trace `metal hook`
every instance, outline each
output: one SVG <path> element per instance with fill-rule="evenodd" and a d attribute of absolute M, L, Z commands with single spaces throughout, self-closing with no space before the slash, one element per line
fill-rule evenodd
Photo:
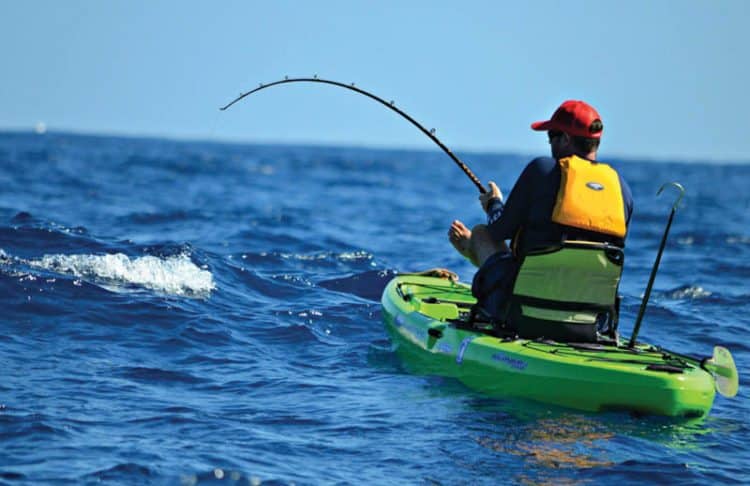
<path fill-rule="evenodd" d="M 667 186 L 672 186 L 678 189 L 680 193 L 677 199 L 673 205 L 672 208 L 673 211 L 676 211 L 685 193 L 685 189 L 680 183 L 676 182 L 670 182 L 662 185 L 657 192 L 658 197 Z"/>

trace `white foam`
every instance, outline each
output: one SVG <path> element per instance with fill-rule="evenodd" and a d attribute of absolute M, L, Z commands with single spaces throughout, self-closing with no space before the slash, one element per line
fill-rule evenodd
<path fill-rule="evenodd" d="M 339 253 L 325 252 L 318 252 L 310 254 L 276 253 L 281 259 L 291 259 L 303 261 L 311 261 L 333 259 L 345 261 L 372 260 L 372 255 L 362 250 L 355 251 Z M 267 256 L 269 253 L 261 253 L 261 256 Z"/>
<path fill-rule="evenodd" d="M 81 278 L 114 291 L 124 291 L 132 285 L 173 295 L 196 297 L 205 297 L 216 287 L 211 272 L 195 265 L 188 256 L 184 254 L 163 258 L 148 256 L 132 258 L 120 253 L 103 255 L 46 255 L 41 259 L 28 261 L 27 264 L 33 267 Z"/>
<path fill-rule="evenodd" d="M 750 236 L 730 236 L 725 240 L 729 244 L 750 244 Z"/>
<path fill-rule="evenodd" d="M 684 299 L 698 299 L 711 296 L 712 292 L 705 290 L 699 286 L 689 286 L 674 290 L 668 294 L 670 298 L 679 300 Z"/>

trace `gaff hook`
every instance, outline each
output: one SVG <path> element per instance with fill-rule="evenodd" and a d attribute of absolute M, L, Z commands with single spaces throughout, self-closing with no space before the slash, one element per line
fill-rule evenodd
<path fill-rule="evenodd" d="M 662 185 L 657 192 L 657 197 L 661 194 L 666 187 L 671 186 L 676 187 L 679 191 L 679 195 L 672 207 L 672 211 L 676 211 L 685 193 L 685 189 L 680 183 L 676 182 L 670 182 Z"/>
<path fill-rule="evenodd" d="M 664 233 L 662 237 L 659 249 L 650 276 L 644 295 L 634 326 L 634 330 L 629 342 L 628 347 L 633 348 L 636 343 L 636 339 L 639 332 L 655 279 L 656 275 L 664 249 L 669 231 L 680 202 L 685 192 L 684 186 L 676 182 L 671 182 L 662 185 L 657 192 L 657 196 L 660 195 L 664 188 L 668 186 L 674 186 L 681 192 L 672 207 Z"/>

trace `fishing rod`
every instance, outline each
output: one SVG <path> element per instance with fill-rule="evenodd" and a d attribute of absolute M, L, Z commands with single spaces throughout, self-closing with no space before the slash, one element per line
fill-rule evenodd
<path fill-rule="evenodd" d="M 467 165 L 463 162 L 446 146 L 435 136 L 435 129 L 429 131 L 409 115 L 394 105 L 394 101 L 387 101 L 363 89 L 356 87 L 354 83 L 348 84 L 320 78 L 315 76 L 311 78 L 293 78 L 285 77 L 284 79 L 265 84 L 262 83 L 256 88 L 241 94 L 229 103 L 219 109 L 223 112 L 233 105 L 248 96 L 264 89 L 283 84 L 303 82 L 308 82 L 326 84 L 341 87 L 358 93 L 368 97 L 378 102 L 397 113 L 407 120 L 427 136 L 443 150 L 459 167 L 471 180 L 481 193 L 486 193 L 487 191 L 480 181 Z"/>
<path fill-rule="evenodd" d="M 655 262 L 653 266 L 644 296 L 637 317 L 634 327 L 634 330 L 628 345 L 629 349 L 635 346 L 636 340 L 651 292 L 660 261 L 664 250 L 669 231 L 679 204 L 684 195 L 685 191 L 682 185 L 676 182 L 671 182 L 661 186 L 657 193 L 657 197 L 661 194 L 665 187 L 672 186 L 678 189 L 680 193 L 673 205 L 671 210 L 665 230 L 663 234 Z"/>

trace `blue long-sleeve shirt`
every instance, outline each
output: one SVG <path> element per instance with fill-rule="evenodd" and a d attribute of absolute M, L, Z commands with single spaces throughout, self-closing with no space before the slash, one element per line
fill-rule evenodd
<path fill-rule="evenodd" d="M 513 246 L 520 255 L 524 255 L 531 249 L 557 243 L 563 239 L 607 242 L 619 246 L 624 246 L 624 240 L 613 236 L 561 225 L 550 221 L 560 184 L 561 174 L 560 165 L 551 157 L 540 157 L 531 161 L 526 167 L 517 181 L 504 204 L 498 199 L 494 199 L 490 202 L 488 214 L 488 228 L 491 235 L 498 242 L 513 238 Z M 633 209 L 633 201 L 630 188 L 618 173 L 624 204 L 626 226 L 628 226 Z"/>

